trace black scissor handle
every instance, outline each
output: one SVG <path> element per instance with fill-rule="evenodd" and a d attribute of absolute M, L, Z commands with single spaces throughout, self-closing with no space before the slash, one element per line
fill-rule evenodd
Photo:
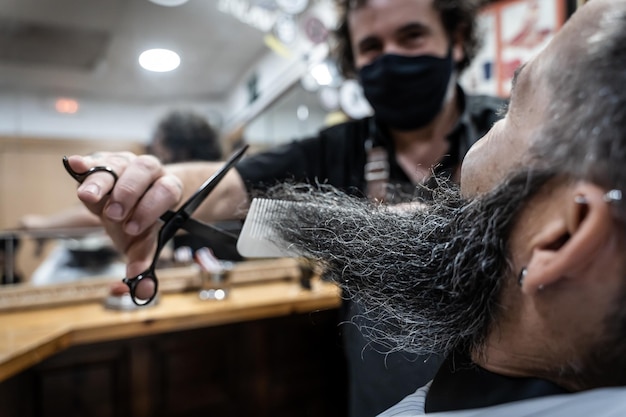
<path fill-rule="evenodd" d="M 106 172 L 112 175 L 114 179 L 114 182 L 117 182 L 118 176 L 111 167 L 107 166 L 97 166 L 93 167 L 87 171 L 82 173 L 78 173 L 71 168 L 68 159 L 65 155 L 63 158 L 63 163 L 66 170 L 78 183 L 82 184 L 87 177 L 97 172 Z"/>

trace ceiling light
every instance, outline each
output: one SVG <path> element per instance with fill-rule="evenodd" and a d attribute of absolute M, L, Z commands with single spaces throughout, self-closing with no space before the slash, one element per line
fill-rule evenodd
<path fill-rule="evenodd" d="M 79 104 L 77 100 L 70 98 L 58 98 L 55 102 L 55 108 L 58 113 L 67 114 L 74 114 L 78 112 L 79 108 Z"/>
<path fill-rule="evenodd" d="M 167 7 L 172 7 L 179 6 L 184 4 L 189 0 L 150 0 L 151 2 L 156 4 L 159 5 Z"/>
<path fill-rule="evenodd" d="M 151 49 L 143 52 L 139 57 L 139 62 L 142 67 L 147 70 L 157 72 L 167 72 L 176 69 L 180 64 L 180 58 L 178 54 L 170 50 L 164 49 Z"/>

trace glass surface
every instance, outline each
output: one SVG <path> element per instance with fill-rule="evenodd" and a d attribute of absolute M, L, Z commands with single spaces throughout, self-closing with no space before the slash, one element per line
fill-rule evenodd
<path fill-rule="evenodd" d="M 0 206 L 0 230 L 14 230 L 21 215 L 51 213 L 76 204 L 75 187 L 63 169 L 60 158 L 65 154 L 94 152 L 89 132 L 106 136 L 108 142 L 119 142 L 128 150 L 139 152 L 158 118 L 174 106 L 202 108 L 211 121 L 222 127 L 227 117 L 218 112 L 227 106 L 208 106 L 198 100 L 210 86 L 231 86 L 231 81 L 240 82 L 244 74 L 261 55 L 271 53 L 264 43 L 262 33 L 227 14 L 199 9 L 215 8 L 216 2 L 191 2 L 176 8 L 165 8 L 143 0 L 131 0 L 116 4 L 94 0 L 51 0 L 45 8 L 37 1 L 22 0 L 0 4 L 0 20 L 10 27 L 18 27 L 22 19 L 60 27 L 93 28 L 103 36 L 113 36 L 99 55 L 83 62 L 45 64 L 34 62 L 22 64 L 0 55 L 0 70 L 3 74 L 0 96 L 0 135 L 16 138 L 12 154 L 1 153 L 3 202 Z M 6 253 L 4 239 L 0 238 L 0 271 L 5 283 L 1 287 L 58 285 L 103 278 L 118 282 L 125 274 L 124 260 L 112 247 L 100 229 L 82 229 L 66 233 L 62 231 L 20 234 L 18 245 Z M 255 110 L 253 120 L 248 120 L 244 138 L 248 133 L 254 146 L 248 153 L 313 133 L 322 125 L 326 112 L 320 105 L 317 93 L 305 91 L 297 81 L 277 99 Z M 181 67 L 172 73 L 157 75 L 144 72 L 136 62 L 141 48 L 131 48 L 133 43 L 118 37 L 157 35 L 161 40 L 165 23 L 172 27 L 185 28 L 177 33 L 188 37 L 183 43 L 202 48 L 202 53 L 192 48 L 181 55 Z M 206 66 L 193 76 L 179 76 L 177 72 L 191 68 L 190 58 L 217 61 L 213 47 L 221 54 L 233 53 L 223 59 L 234 63 L 229 71 L 220 73 L 216 68 Z M 37 148 L 26 165 L 13 157 L 30 151 L 28 144 L 31 138 L 48 140 L 48 127 L 60 129 L 53 139 L 61 139 L 63 153 L 45 145 L 45 152 Z M 28 187 L 16 187 L 8 173 L 17 174 L 24 165 L 35 168 L 38 178 L 29 179 Z M 57 99 L 78 99 L 78 112 L 59 114 L 55 109 Z M 53 59 L 76 57 L 68 48 L 75 45 L 66 42 L 63 54 L 52 54 L 53 49 L 34 45 L 40 51 L 48 51 Z M 156 270 L 177 266 L 166 247 Z M 310 117 L 305 121 L 297 119 L 296 108 L 306 104 Z M 206 27 L 228 27 L 226 31 L 216 30 L 211 39 L 206 39 Z M 42 201 L 58 200 L 57 206 L 42 211 Z M 131 22 L 132 33 L 114 29 Z M 76 41 L 98 40 L 83 35 L 76 35 Z M 100 127 L 95 129 L 87 127 L 94 121 L 100 121 Z M 12 205 L 11 198 L 20 200 L 19 209 Z M 71 142 L 79 138 L 83 143 L 77 148 Z M 137 108 L 137 114 L 124 112 L 129 108 Z M 257 137 L 266 141 L 258 145 L 254 143 Z M 114 117 L 115 123 L 101 123 Z M 216 97 L 226 97 L 225 93 L 217 92 Z M 202 41 L 193 40 L 193 36 L 201 36 Z M 43 43 L 53 38 L 42 37 Z M 139 90 L 147 95 L 140 97 Z"/>

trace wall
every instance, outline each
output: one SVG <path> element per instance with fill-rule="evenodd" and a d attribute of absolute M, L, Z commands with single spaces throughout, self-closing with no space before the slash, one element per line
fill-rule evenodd
<path fill-rule="evenodd" d="M 56 97 L 21 93 L 5 93 L 0 96 L 0 135 L 17 137 L 56 138 L 87 140 L 115 140 L 147 143 L 157 120 L 171 109 L 180 107 L 192 109 L 206 116 L 209 120 L 219 124 L 222 120 L 217 109 L 222 103 L 182 101 L 154 104 L 124 103 L 86 98 L 80 100 L 80 111 L 76 114 L 58 114 L 53 107 Z"/>
<path fill-rule="evenodd" d="M 178 100 L 156 103 L 135 103 L 100 100 L 94 97 L 81 97 L 81 111 L 75 115 L 61 115 L 55 112 L 54 105 L 55 95 L 33 95 L 28 93 L 7 91 L 0 92 L 0 136 L 5 136 L 94 140 L 111 139 L 147 142 L 152 129 L 159 117 L 172 108 L 184 107 L 193 109 L 206 116 L 210 121 L 223 128 L 225 134 L 252 120 L 289 88 L 293 86 L 307 70 L 313 45 L 302 33 L 293 45 L 289 46 L 288 56 L 278 54 L 268 48 L 266 53 L 242 77 L 237 87 L 222 101 L 200 101 Z M 333 19 L 332 9 L 327 1 L 319 1 L 312 5 L 311 12 L 330 25 Z M 257 76 L 259 96 L 256 101 L 250 103 L 247 84 L 252 75 Z M 258 36 L 264 36 L 261 31 Z"/>

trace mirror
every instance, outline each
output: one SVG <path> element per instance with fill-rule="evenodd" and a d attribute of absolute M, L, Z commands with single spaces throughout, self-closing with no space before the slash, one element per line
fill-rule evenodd
<path fill-rule="evenodd" d="M 25 283 L 35 285 L 56 284 L 66 282 L 74 282 L 79 279 L 111 277 L 121 279 L 125 272 L 123 259 L 113 251 L 108 240 L 99 228 L 82 227 L 74 230 L 60 230 L 22 233 L 18 231 L 0 233 L 0 268 L 3 272 L 3 283 Z M 313 135 L 327 123 L 329 113 L 322 105 L 317 94 L 307 91 L 297 82 L 246 126 L 243 137 L 256 151 Z M 63 188 L 68 200 L 75 200 L 73 180 L 63 172 L 59 161 L 58 166 L 45 168 L 59 171 L 63 176 L 54 188 L 59 189 Z M 33 206 L 37 208 L 36 202 L 38 196 L 33 192 Z M 37 209 L 33 208 L 31 213 L 37 213 Z"/>
<path fill-rule="evenodd" d="M 191 108 L 206 116 L 212 124 L 224 129 L 237 112 L 244 111 L 234 93 L 249 76 L 251 68 L 268 54 L 274 54 L 265 43 L 263 30 L 251 24 L 250 15 L 236 15 L 230 1 L 209 2 L 193 0 L 177 7 L 165 7 L 147 0 L 116 0 L 104 2 L 97 0 L 0 0 L 0 69 L 2 73 L 0 99 L 0 231 L 15 230 L 21 216 L 28 213 L 49 214 L 76 203 L 75 183 L 63 170 L 61 160 L 62 155 L 86 154 L 99 150 L 128 150 L 142 152 L 158 119 L 172 108 Z M 312 134 L 324 124 L 328 112 L 321 104 L 318 92 L 309 92 L 296 80 L 245 124 L 244 138 L 257 150 Z M 77 236 L 50 236 L 47 243 L 41 244 L 41 236 L 21 235 L 19 246 L 0 251 L 0 269 L 7 275 L 7 256 L 16 258 L 12 273 L 21 274 L 24 283 L 29 283 L 32 274 L 59 246 L 70 247 Z M 137 57 L 144 48 L 164 47 L 180 50 L 180 68 L 170 73 L 149 73 L 137 66 Z M 274 2 L 249 0 L 248 11 Z"/>
<path fill-rule="evenodd" d="M 305 90 L 300 83 L 296 83 L 283 93 L 279 98 L 248 124 L 244 130 L 243 136 L 246 142 L 259 149 L 265 148 L 315 135 L 320 129 L 328 123 L 327 119 L 330 113 L 325 109 L 316 93 Z"/>

